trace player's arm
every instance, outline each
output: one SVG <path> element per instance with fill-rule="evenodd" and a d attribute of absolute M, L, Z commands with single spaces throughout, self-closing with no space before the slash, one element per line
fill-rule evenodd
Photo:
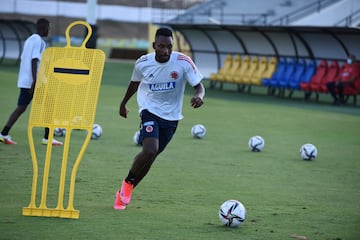
<path fill-rule="evenodd" d="M 126 107 L 126 105 L 129 100 L 136 92 L 138 88 L 140 82 L 130 81 L 126 92 L 125 95 L 120 104 L 119 113 L 121 117 L 127 118 L 127 115 L 128 111 Z"/>
<path fill-rule="evenodd" d="M 355 67 L 355 72 L 353 78 L 352 77 L 351 81 L 353 84 L 358 78 L 359 76 L 360 78 L 360 63 L 354 63 L 356 64 Z"/>
<path fill-rule="evenodd" d="M 203 105 L 203 99 L 205 95 L 205 89 L 202 83 L 200 83 L 194 86 L 194 88 L 195 92 L 193 97 L 191 99 L 191 106 L 195 108 L 197 108 Z"/>
<path fill-rule="evenodd" d="M 353 75 L 350 77 L 352 78 L 350 78 L 345 82 L 352 84 L 353 84 L 359 75 L 360 72 L 358 67 L 356 65 L 353 69 L 353 72 L 349 74 Z"/>
<path fill-rule="evenodd" d="M 31 69 L 32 73 L 31 71 L 33 81 L 31 86 L 30 90 L 29 90 L 31 94 L 33 94 L 35 87 L 37 75 L 38 60 L 39 59 L 36 58 L 32 59 L 31 64 Z"/>

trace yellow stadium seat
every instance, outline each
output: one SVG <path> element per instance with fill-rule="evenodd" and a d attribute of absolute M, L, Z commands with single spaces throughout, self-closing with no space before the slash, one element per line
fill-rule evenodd
<path fill-rule="evenodd" d="M 264 56 L 260 59 L 258 68 L 251 77 L 249 83 L 255 85 L 261 85 L 264 74 L 268 67 L 268 61 L 266 57 Z"/>
<path fill-rule="evenodd" d="M 250 63 L 250 57 L 247 55 L 245 55 L 242 60 L 240 68 L 234 73 L 233 78 L 234 83 L 241 83 L 241 79 L 242 79 L 244 73 L 248 70 Z"/>
<path fill-rule="evenodd" d="M 268 61 L 268 66 L 262 77 L 263 78 L 271 78 L 271 77 L 276 69 L 277 65 L 277 58 L 273 57 Z"/>
<path fill-rule="evenodd" d="M 253 56 L 250 62 L 250 64 L 248 70 L 244 72 L 244 73 L 241 80 L 240 81 L 245 84 L 251 84 L 251 79 L 254 73 L 258 70 L 259 64 L 259 58 L 257 56 Z"/>
<path fill-rule="evenodd" d="M 238 53 L 233 59 L 232 65 L 231 67 L 226 74 L 223 79 L 224 81 L 229 82 L 233 82 L 233 77 L 237 70 L 240 68 L 241 64 L 241 57 Z"/>
<path fill-rule="evenodd" d="M 225 59 L 223 65 L 219 70 L 217 73 L 214 73 L 210 74 L 210 80 L 221 80 L 222 77 L 226 75 L 226 74 L 229 70 L 231 68 L 233 59 L 232 55 L 229 54 Z"/>

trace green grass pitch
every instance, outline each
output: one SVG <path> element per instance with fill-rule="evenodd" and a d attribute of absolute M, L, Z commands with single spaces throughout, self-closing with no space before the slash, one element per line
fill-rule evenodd
<path fill-rule="evenodd" d="M 293 239 L 291 235 L 301 235 L 313 240 L 360 240 L 360 108 L 356 106 L 331 106 L 329 96 L 321 95 L 322 102 L 305 102 L 301 100 L 302 93 L 296 93 L 293 99 L 282 99 L 264 94 L 265 89 L 255 88 L 253 94 L 237 93 L 230 84 L 223 91 L 208 89 L 204 106 L 199 109 L 192 109 L 189 102 L 192 91 L 188 86 L 184 102 L 184 118 L 180 123 L 176 134 L 166 150 L 159 156 L 148 175 L 134 191 L 132 202 L 125 211 L 116 211 L 112 209 L 115 192 L 120 185 L 120 181 L 127 173 L 133 157 L 140 150 L 133 142 L 132 137 L 139 123 L 135 96 L 128 104 L 130 111 L 128 119 L 119 118 L 118 109 L 132 71 L 132 64 L 111 62 L 105 65 L 95 122 L 103 127 L 103 135 L 100 139 L 91 141 L 83 158 L 77 174 L 75 190 L 75 208 L 80 211 L 80 220 L 22 216 L 22 208 L 29 204 L 31 190 L 32 166 L 27 136 L 27 125 L 29 110 L 19 119 L 10 134 L 18 144 L 13 146 L 0 144 L 0 239 L 107 239 L 232 239 L 255 240 L 272 239 L 276 240 Z M 16 87 L 18 66 L 1 66 L 0 124 L 1 128 L 16 105 L 18 91 Z M 222 226 L 218 218 L 218 207 L 228 199 L 239 199 L 247 209 L 246 221 L 238 228 L 232 229 Z M 53 149 L 49 186 L 48 207 L 54 207 L 56 200 L 62 147 Z M 312 143 L 318 147 L 318 157 L 313 161 L 302 161 L 298 152 L 301 145 L 308 142 Z M 247 147 L 248 139 L 254 135 L 261 135 L 266 141 L 264 151 L 257 153 L 251 152 Z M 82 143 L 83 132 L 74 130 L 72 135 L 69 161 L 75 157 Z M 207 136 L 201 140 L 190 138 L 190 128 L 199 122 L 207 128 Z M 45 148 L 39 144 L 44 130 L 35 128 L 36 147 L 40 156 L 44 156 Z M 204 81 L 205 87 L 210 85 Z"/>

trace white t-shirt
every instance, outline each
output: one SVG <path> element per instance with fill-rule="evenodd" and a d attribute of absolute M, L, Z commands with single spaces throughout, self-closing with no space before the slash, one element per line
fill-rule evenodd
<path fill-rule="evenodd" d="M 137 100 L 139 107 L 139 112 L 145 109 L 154 114 L 166 120 L 179 120 L 183 118 L 182 111 L 183 99 L 186 83 L 187 82 L 192 86 L 199 84 L 203 77 L 191 59 L 187 56 L 178 52 L 172 52 L 169 60 L 165 63 L 160 63 L 155 60 L 155 53 L 144 55 L 137 60 L 132 74 L 131 81 L 140 82 L 137 93 Z"/>
<path fill-rule="evenodd" d="M 41 56 L 46 46 L 46 44 L 39 34 L 32 34 L 31 36 L 27 38 L 24 44 L 23 51 L 21 56 L 21 60 L 18 78 L 18 85 L 17 83 L 18 88 L 25 88 L 30 89 L 33 81 L 32 72 L 32 59 L 38 59 L 38 64 L 37 69 L 39 69 L 40 62 L 41 58 Z"/>

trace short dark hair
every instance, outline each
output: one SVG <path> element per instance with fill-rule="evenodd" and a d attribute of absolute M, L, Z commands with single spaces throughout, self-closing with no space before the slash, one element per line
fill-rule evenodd
<path fill-rule="evenodd" d="M 356 56 L 353 54 L 349 54 L 349 56 L 348 57 L 354 60 L 355 62 L 356 60 Z"/>
<path fill-rule="evenodd" d="M 43 18 L 39 18 L 41 19 L 38 19 L 36 23 L 38 31 L 39 30 L 44 29 L 49 27 L 50 23 L 48 19 Z"/>
<path fill-rule="evenodd" d="M 166 28 L 162 27 L 164 28 L 159 28 L 156 32 L 155 36 L 155 40 L 158 36 L 162 36 L 174 38 L 173 37 L 172 31 L 168 28 Z"/>

